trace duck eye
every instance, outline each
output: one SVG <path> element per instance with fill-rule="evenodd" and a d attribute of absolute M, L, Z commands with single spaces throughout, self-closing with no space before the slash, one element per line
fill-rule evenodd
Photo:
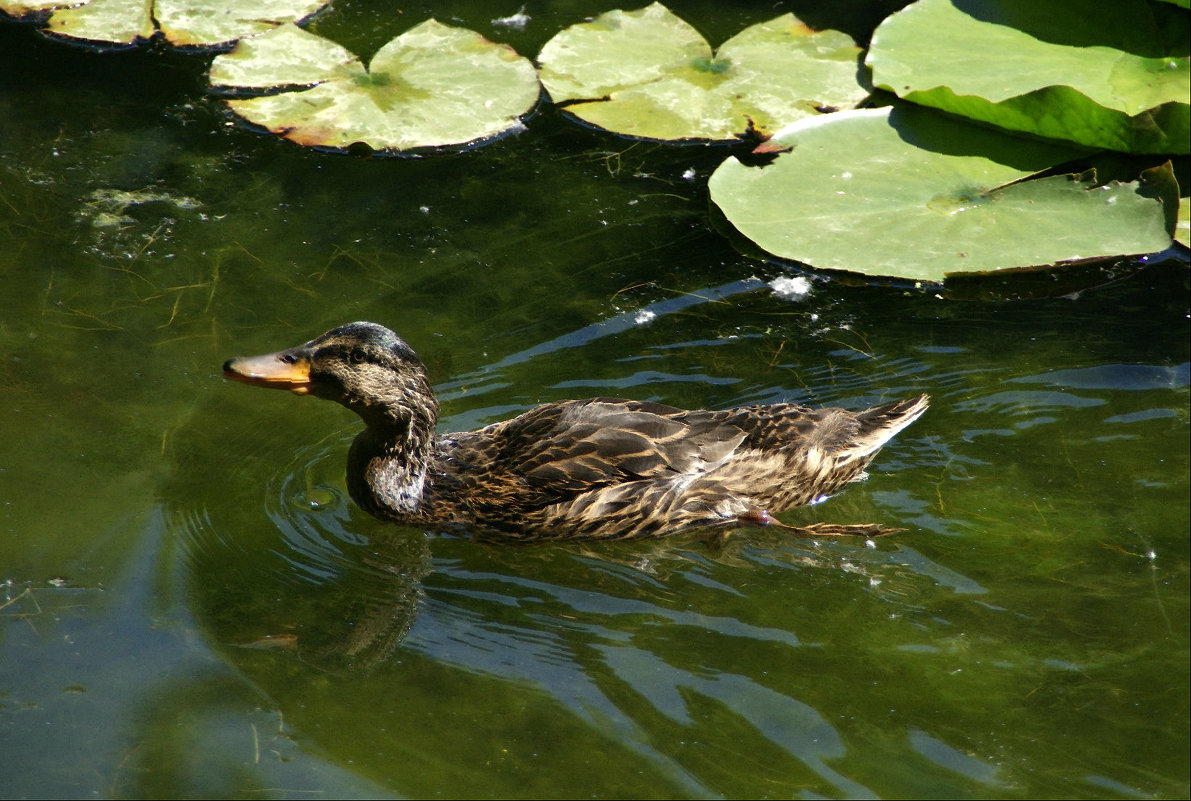
<path fill-rule="evenodd" d="M 349 357 L 351 363 L 358 365 L 366 361 L 366 354 L 362 348 L 355 348 L 350 352 Z"/>

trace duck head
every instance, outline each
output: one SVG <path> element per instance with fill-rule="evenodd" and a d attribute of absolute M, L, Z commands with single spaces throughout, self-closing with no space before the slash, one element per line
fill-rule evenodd
<path fill-rule="evenodd" d="M 256 386 L 288 390 L 299 395 L 311 395 L 340 403 L 358 414 L 370 428 L 410 427 L 432 431 L 437 419 L 438 407 L 423 364 L 409 345 L 389 329 L 376 323 L 360 321 L 337 327 L 302 345 L 275 353 L 230 359 L 222 366 L 225 377 Z"/>

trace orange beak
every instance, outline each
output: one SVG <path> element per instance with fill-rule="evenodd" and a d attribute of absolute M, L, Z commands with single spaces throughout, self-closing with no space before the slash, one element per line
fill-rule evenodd
<path fill-rule="evenodd" d="M 309 394 L 311 386 L 310 360 L 305 356 L 291 350 L 258 356 L 234 358 L 227 361 L 223 367 L 224 377 L 257 386 L 288 390 L 296 394 Z"/>

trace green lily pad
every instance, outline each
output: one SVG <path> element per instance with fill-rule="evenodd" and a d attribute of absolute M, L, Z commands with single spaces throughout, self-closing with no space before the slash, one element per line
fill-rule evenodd
<path fill-rule="evenodd" d="M 533 65 L 506 45 L 490 42 L 474 31 L 444 25 L 431 18 L 385 44 L 373 58 L 369 68 L 343 47 L 290 24 L 240 43 L 230 52 L 214 59 L 209 76 L 212 88 L 231 93 L 268 92 L 260 96 L 226 101 L 230 109 L 244 119 L 302 145 L 338 149 L 363 144 L 376 151 L 390 152 L 465 145 L 483 141 L 522 127 L 521 118 L 537 104 L 541 89 Z"/>
<path fill-rule="evenodd" d="M 1191 29 L 1186 11 L 1141 0 L 1089 3 L 1077 0 L 919 0 L 886 19 L 875 31 L 866 61 L 872 70 L 874 84 L 906 99 L 1010 129 L 1095 147 L 1135 153 L 1191 153 Z"/>
<path fill-rule="evenodd" d="M 1142 195 L 1136 182 L 1095 186 L 1088 176 L 1030 177 L 1081 155 L 1080 151 L 1054 144 L 1019 138 L 922 108 L 906 107 L 844 112 L 794 124 L 775 135 L 771 143 L 794 148 L 765 167 L 748 167 L 734 158 L 727 159 L 709 179 L 711 198 L 740 233 L 771 254 L 822 268 L 935 282 L 954 272 L 987 271 L 1162 250 L 1171 244 L 1160 200 Z"/>
<path fill-rule="evenodd" d="M 726 41 L 716 53 L 697 31 L 658 2 L 636 11 L 615 10 L 557 33 L 539 53 L 540 78 L 555 103 L 566 104 L 566 111 L 589 124 L 624 135 L 661 140 L 730 140 L 754 130 L 766 134 L 783 125 L 831 109 L 856 106 L 869 92 L 858 80 L 858 49 L 850 37 L 838 31 L 814 31 L 789 14 L 752 26 Z"/>
<path fill-rule="evenodd" d="M 21 20 L 28 20 L 57 8 L 67 5 L 61 0 L 0 0 L 0 11 L 14 19 Z"/>
<path fill-rule="evenodd" d="M 1178 211 L 1176 229 L 1174 239 L 1184 246 L 1191 248 L 1191 213 L 1189 213 L 1187 198 L 1182 198 Z"/>
<path fill-rule="evenodd" d="M 98 46 L 131 46 L 147 40 L 159 31 L 165 40 L 179 47 L 215 48 L 225 46 L 243 37 L 256 35 L 282 24 L 303 20 L 323 8 L 330 0 L 254 0 L 251 4 L 235 0 L 77 0 L 0 0 L 0 8 L 15 19 L 50 11 L 45 30 L 53 35 Z"/>

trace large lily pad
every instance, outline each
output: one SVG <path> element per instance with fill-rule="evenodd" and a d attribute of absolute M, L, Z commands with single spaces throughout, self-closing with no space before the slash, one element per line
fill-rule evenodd
<path fill-rule="evenodd" d="M 1030 178 L 1041 171 L 1079 156 L 1081 151 L 1004 134 L 925 109 L 909 106 L 840 113 L 798 123 L 776 134 L 772 142 L 794 148 L 763 168 L 749 167 L 731 157 L 710 178 L 711 199 L 742 234 L 770 253 L 817 267 L 935 282 L 954 272 L 985 271 L 1162 250 L 1171 244 L 1161 201 L 1142 195 L 1136 182 L 1094 186 L 1089 176 L 1058 175 Z"/>
<path fill-rule="evenodd" d="M 343 47 L 294 26 L 283 26 L 253 39 L 241 41 L 231 52 L 214 59 L 209 76 L 213 88 L 232 93 L 267 92 L 261 96 L 226 101 L 231 110 L 248 121 L 305 146 L 345 149 L 361 143 L 376 151 L 398 151 L 472 144 L 521 127 L 520 117 L 531 110 L 541 94 L 533 64 L 507 46 L 493 43 L 473 31 L 441 24 L 431 18 L 384 45 L 373 58 L 369 68 Z"/>
<path fill-rule="evenodd" d="M 303 20 L 323 8 L 330 0 L 254 0 L 250 4 L 240 0 L 82 0 L 0 0 L 0 9 L 17 18 L 49 13 L 45 30 L 54 35 L 99 46 L 131 46 L 147 40 L 157 32 L 167 41 L 176 46 L 210 48 L 225 46 L 243 37 L 259 34 L 282 24 Z"/>
<path fill-rule="evenodd" d="M 1101 148 L 1138 153 L 1188 153 L 1191 149 L 1191 26 L 1185 10 L 1138 0 L 1092 3 L 1074 0 L 920 0 L 887 18 L 875 31 L 866 63 L 873 69 L 873 83 L 906 99 L 1014 130 Z"/>
<path fill-rule="evenodd" d="M 556 103 L 566 103 L 566 111 L 588 123 L 623 135 L 664 140 L 730 140 L 754 130 L 768 134 L 783 125 L 836 107 L 853 107 L 869 95 L 858 79 L 859 50 L 848 35 L 835 31 L 812 31 L 790 13 L 747 28 L 723 44 L 716 53 L 697 31 L 658 2 L 636 11 L 615 10 L 557 33 L 542 49 L 538 58 L 542 83 Z"/>

